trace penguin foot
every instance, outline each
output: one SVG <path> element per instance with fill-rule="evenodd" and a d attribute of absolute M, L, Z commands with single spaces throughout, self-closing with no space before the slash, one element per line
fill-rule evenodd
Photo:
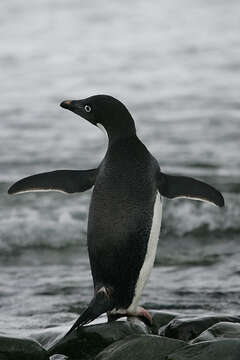
<path fill-rule="evenodd" d="M 111 322 L 116 320 L 122 317 L 138 317 L 148 325 L 152 326 L 152 317 L 148 311 L 142 307 L 138 306 L 140 307 L 137 307 L 136 311 L 127 311 L 116 313 L 118 312 L 114 313 L 111 312 L 107 313 L 108 321 L 109 322 Z"/>
<path fill-rule="evenodd" d="M 145 309 L 144 308 L 139 306 L 139 308 L 138 306 L 136 312 L 133 313 L 135 314 L 131 314 L 131 315 L 139 317 L 148 325 L 152 326 L 152 317 L 150 313 Z"/>
<path fill-rule="evenodd" d="M 112 313 L 110 312 L 108 313 L 107 314 L 108 321 L 109 323 L 115 321 L 120 318 L 128 315 L 121 313 Z"/>

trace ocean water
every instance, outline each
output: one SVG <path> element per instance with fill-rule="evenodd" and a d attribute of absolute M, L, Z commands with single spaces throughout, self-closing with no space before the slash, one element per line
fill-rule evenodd
<path fill-rule="evenodd" d="M 214 312 L 239 313 L 240 279 L 240 156 L 240 29 L 239 25 L 240 5 L 238 0 L 160 1 L 126 1 L 28 0 L 24 2 L 2 0 L 0 6 L 1 69 L 0 144 L 0 330 L 3 334 L 25 336 L 51 328 L 65 331 L 92 296 L 92 283 L 86 247 L 87 217 L 91 191 L 82 194 L 34 193 L 9 197 L 7 190 L 11 184 L 22 177 L 40 172 L 58 169 L 85 169 L 97 166 L 106 152 L 106 140 L 100 131 L 79 117 L 59 107 L 59 103 L 64 99 L 78 99 L 100 93 L 112 94 L 127 105 L 135 120 L 139 136 L 158 160 L 163 171 L 196 177 L 213 185 L 223 192 L 227 206 L 223 210 L 205 203 L 183 199 L 165 200 L 162 228 L 154 269 L 142 297 L 142 303 L 185 313 L 209 313 Z"/>

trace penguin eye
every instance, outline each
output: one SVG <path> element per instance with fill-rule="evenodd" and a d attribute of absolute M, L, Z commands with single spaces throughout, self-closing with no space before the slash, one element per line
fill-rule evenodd
<path fill-rule="evenodd" d="M 85 111 L 89 113 L 90 111 L 91 113 L 91 106 L 89 105 L 85 105 L 84 107 Z"/>

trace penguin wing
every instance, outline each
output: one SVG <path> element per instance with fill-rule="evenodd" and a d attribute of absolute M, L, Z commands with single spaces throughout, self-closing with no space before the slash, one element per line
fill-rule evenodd
<path fill-rule="evenodd" d="M 168 198 L 188 198 L 196 200 L 200 200 L 209 202 L 217 206 L 222 207 L 224 206 L 224 199 L 221 193 L 213 187 L 201 181 L 194 179 L 190 177 L 180 176 L 167 175 L 161 172 L 160 171 L 158 178 L 158 186 L 160 194 Z"/>
<path fill-rule="evenodd" d="M 92 169 L 90 170 L 59 170 L 33 175 L 22 179 L 15 183 L 9 188 L 8 193 L 13 194 L 28 192 L 47 191 L 57 191 L 65 193 L 71 193 L 82 192 L 86 190 L 91 188 L 95 183 L 96 177 L 99 169 Z"/>

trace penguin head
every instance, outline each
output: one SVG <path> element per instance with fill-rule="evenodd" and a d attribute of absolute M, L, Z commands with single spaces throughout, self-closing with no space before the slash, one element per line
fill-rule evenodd
<path fill-rule="evenodd" d="M 114 139 L 131 136 L 136 134 L 135 124 L 133 119 L 127 108 L 118 100 L 111 96 L 107 95 L 96 95 L 94 96 L 80 100 L 67 100 L 62 102 L 60 106 L 74 112 L 82 117 L 94 125 L 100 128 L 104 127 L 108 135 L 110 141 Z"/>

